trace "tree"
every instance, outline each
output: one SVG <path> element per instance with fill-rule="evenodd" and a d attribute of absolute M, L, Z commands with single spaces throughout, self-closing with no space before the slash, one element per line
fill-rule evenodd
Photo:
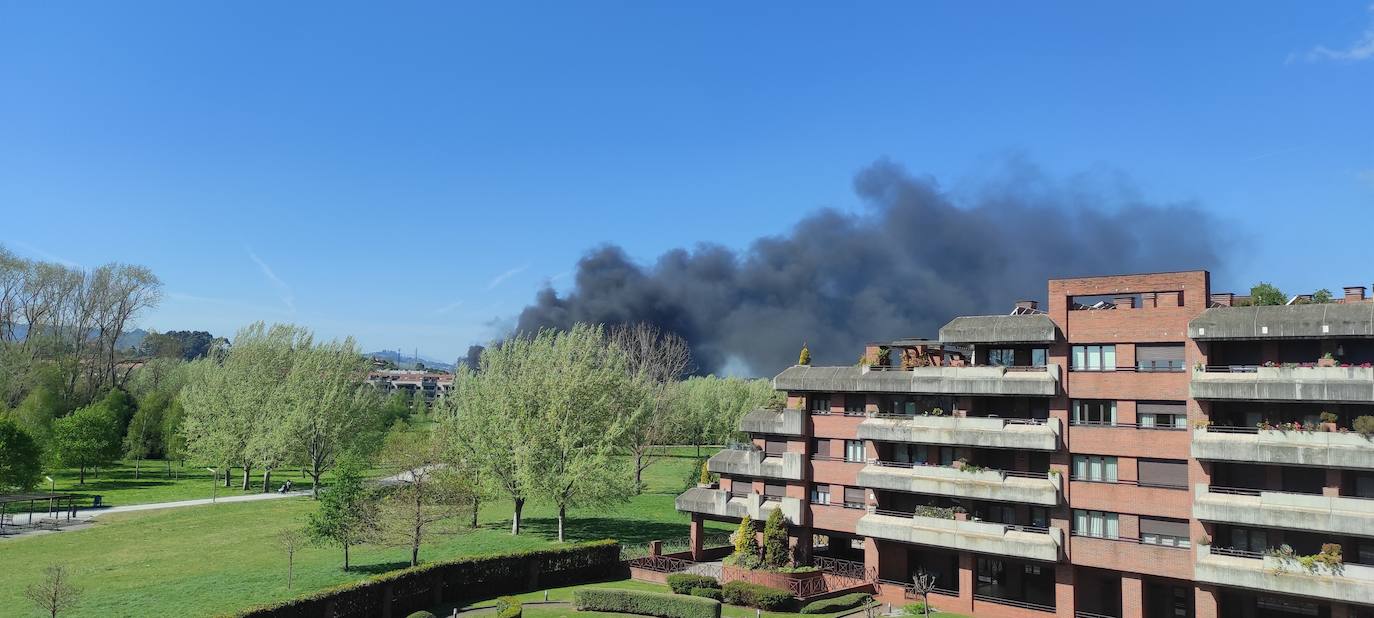
<path fill-rule="evenodd" d="M 340 462 L 335 471 L 334 482 L 318 501 L 319 507 L 316 512 L 310 514 L 307 522 L 306 533 L 315 543 L 339 546 L 343 552 L 343 570 L 348 571 L 350 566 L 349 553 L 351 547 L 367 542 L 375 538 L 377 529 L 376 506 L 363 482 L 361 464 L 352 458 Z"/>
<path fill-rule="evenodd" d="M 161 431 L 164 411 L 168 404 L 166 395 L 158 391 L 145 398 L 138 408 L 130 422 L 123 441 L 124 456 L 136 460 L 135 479 L 139 479 L 141 472 L 141 460 L 162 452 Z"/>
<path fill-rule="evenodd" d="M 930 607 L 928 599 L 928 595 L 935 589 L 937 580 L 935 576 L 922 569 L 912 574 L 913 590 L 921 599 L 923 614 L 926 618 L 929 618 L 930 612 Z"/>
<path fill-rule="evenodd" d="M 182 432 L 181 427 L 185 415 L 184 408 L 179 400 L 172 400 L 168 405 L 162 417 L 162 424 L 160 428 L 164 459 L 165 459 L 170 473 L 170 462 L 174 460 L 184 463 L 187 451 L 185 437 Z"/>
<path fill-rule="evenodd" d="M 760 562 L 759 554 L 760 550 L 753 526 L 752 518 L 746 514 L 742 519 L 731 539 L 734 547 L 733 553 L 726 560 L 727 564 L 751 569 L 757 567 Z"/>
<path fill-rule="evenodd" d="M 536 377 L 540 385 L 530 395 L 518 469 L 533 497 L 557 507 L 558 541 L 565 541 L 567 510 L 574 507 L 597 507 L 627 500 L 632 490 L 632 473 L 615 457 L 625 432 L 644 399 L 643 383 L 630 377 L 623 352 L 611 344 L 600 327 L 578 324 L 566 332 L 545 330 L 533 338 L 535 356 L 527 360 L 542 359 L 543 367 Z"/>
<path fill-rule="evenodd" d="M 611 331 L 611 340 L 625 355 L 628 371 L 632 378 L 639 381 L 645 395 L 641 405 L 625 432 L 625 445 L 632 455 L 635 493 L 641 492 L 643 487 L 642 474 L 655 461 L 654 448 L 668 443 L 674 427 L 672 398 L 678 391 L 673 387 L 691 367 L 690 347 L 684 339 L 650 324 L 641 323 L 633 325 L 617 327 Z"/>
<path fill-rule="evenodd" d="M 119 456 L 121 441 L 116 416 L 100 404 L 94 404 L 78 410 L 65 418 L 57 420 L 54 424 L 54 447 L 59 460 L 63 465 L 80 468 L 80 484 L 84 485 L 86 470 L 91 467 L 97 467 L 113 461 Z"/>
<path fill-rule="evenodd" d="M 41 476 L 41 451 L 36 442 L 11 419 L 0 417 L 0 493 L 17 492 L 25 492 L 36 486 Z"/>
<path fill-rule="evenodd" d="M 45 569 L 44 579 L 27 587 L 24 595 L 30 600 L 41 610 L 47 613 L 51 618 L 55 618 L 61 613 L 76 606 L 79 602 L 81 592 L 71 581 L 70 575 L 63 565 L 52 565 Z"/>
<path fill-rule="evenodd" d="M 1286 295 L 1278 288 L 1272 284 L 1265 282 L 1260 282 L 1251 288 L 1250 293 L 1251 304 L 1256 306 L 1277 305 L 1284 305 L 1288 299 Z"/>
<path fill-rule="evenodd" d="M 1322 288 L 1324 289 L 1317 290 L 1313 295 L 1313 302 L 1319 304 L 1324 304 L 1331 303 L 1333 300 L 1332 292 L 1328 289 Z"/>
<path fill-rule="evenodd" d="M 788 565 L 790 557 L 787 526 L 781 508 L 775 508 L 770 512 L 765 524 L 763 534 L 763 565 L 770 568 L 780 568 Z"/>
<path fill-rule="evenodd" d="M 380 458 L 395 481 L 385 491 L 379 510 L 379 521 L 383 538 L 393 545 L 410 549 L 410 566 L 417 566 L 420 548 L 425 538 L 441 533 L 448 534 L 457 533 L 457 528 L 442 528 L 443 523 L 455 517 L 471 503 L 473 493 L 466 481 L 453 471 L 444 467 L 439 446 L 431 436 L 410 431 L 403 425 L 398 425 L 388 435 Z"/>
<path fill-rule="evenodd" d="M 281 530 L 276 536 L 276 544 L 287 554 L 288 562 L 288 570 L 287 585 L 288 591 L 292 589 L 294 572 L 294 555 L 304 544 L 308 539 L 304 532 L 300 529 L 294 527 Z"/>
<path fill-rule="evenodd" d="M 364 359 L 358 352 L 352 338 L 298 348 L 291 362 L 290 377 L 287 382 L 288 428 L 286 434 L 294 445 L 294 457 L 303 467 L 313 480 L 312 495 L 317 498 L 322 475 L 336 465 L 338 458 L 367 436 L 374 435 L 378 428 L 379 410 L 359 378 L 365 367 Z"/>
<path fill-rule="evenodd" d="M 413 394 L 410 404 L 410 415 L 416 419 L 420 419 L 424 417 L 428 409 L 426 398 L 423 389 L 416 389 Z"/>
<path fill-rule="evenodd" d="M 811 364 L 811 354 L 808 346 L 804 343 L 799 355 L 798 365 L 806 366 Z"/>
<path fill-rule="evenodd" d="M 29 391 L 18 407 L 10 411 L 9 416 L 27 433 L 41 445 L 50 445 L 54 421 L 68 411 L 55 390 L 46 385 L 40 383 Z"/>

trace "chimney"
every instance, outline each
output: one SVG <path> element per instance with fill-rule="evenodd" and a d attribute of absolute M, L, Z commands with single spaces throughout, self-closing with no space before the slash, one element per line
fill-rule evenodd
<path fill-rule="evenodd" d="M 1034 300 L 1019 300 L 1015 302 L 1016 309 L 1031 310 L 1038 310 L 1038 301 Z"/>
<path fill-rule="evenodd" d="M 1217 293 L 1211 294 L 1210 299 L 1213 304 L 1221 306 L 1232 306 L 1234 301 L 1234 293 Z"/>
<path fill-rule="evenodd" d="M 1120 296 L 1113 298 L 1113 304 L 1119 309 L 1131 309 L 1135 307 L 1135 296 Z"/>
<path fill-rule="evenodd" d="M 1344 302 L 1360 302 L 1365 300 L 1366 294 L 1365 296 L 1366 288 L 1363 286 L 1348 286 L 1344 288 Z"/>

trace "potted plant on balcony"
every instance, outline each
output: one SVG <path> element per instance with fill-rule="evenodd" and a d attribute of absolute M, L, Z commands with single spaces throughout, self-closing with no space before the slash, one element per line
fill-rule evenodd
<path fill-rule="evenodd" d="M 1334 357 L 1332 353 L 1328 352 L 1318 359 L 1317 364 L 1318 367 L 1333 367 L 1337 365 L 1337 361 Z"/>
<path fill-rule="evenodd" d="M 953 513 L 955 521 L 967 521 L 969 518 L 968 512 L 966 508 L 960 505 L 953 507 Z"/>
<path fill-rule="evenodd" d="M 1338 419 L 1337 415 L 1328 411 L 1322 411 L 1319 416 L 1321 421 L 1320 425 L 1322 432 L 1337 432 L 1337 427 L 1336 423 Z"/>
<path fill-rule="evenodd" d="M 1355 418 L 1351 428 L 1356 432 L 1366 437 L 1374 436 L 1374 416 L 1365 415 Z"/>

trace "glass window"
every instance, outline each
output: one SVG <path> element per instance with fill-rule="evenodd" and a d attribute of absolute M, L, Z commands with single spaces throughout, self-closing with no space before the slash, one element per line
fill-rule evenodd
<path fill-rule="evenodd" d="M 810 409 L 813 414 L 829 414 L 831 406 L 829 397 L 814 395 L 810 397 Z"/>
<path fill-rule="evenodd" d="M 855 395 L 851 394 L 844 396 L 844 413 L 847 415 L 860 415 L 864 413 L 865 409 L 865 397 L 861 395 Z"/>
<path fill-rule="evenodd" d="M 812 487 L 811 492 L 811 502 L 815 504 L 827 505 L 830 504 L 830 487 L 827 485 L 817 485 Z"/>
<path fill-rule="evenodd" d="M 1077 480 L 1101 482 L 1117 482 L 1118 462 L 1117 457 L 1084 455 L 1075 455 L 1072 460 L 1073 470 L 1073 479 Z"/>
<path fill-rule="evenodd" d="M 1117 422 L 1117 401 L 1099 400 L 1074 400 L 1072 406 L 1072 423 L 1083 425 L 1102 425 L 1115 426 Z"/>
<path fill-rule="evenodd" d="M 1015 350 L 1008 348 L 996 348 L 988 350 L 988 355 L 987 364 L 991 366 L 1013 366 L 1015 363 Z"/>
<path fill-rule="evenodd" d="M 864 444 L 863 440 L 845 440 L 845 461 L 852 462 L 864 462 L 866 459 Z"/>
<path fill-rule="evenodd" d="M 1116 367 L 1116 354 L 1114 345 L 1088 345 L 1084 346 L 1072 346 L 1071 369 L 1078 371 L 1114 371 Z"/>
<path fill-rule="evenodd" d="M 1114 513 L 1107 513 L 1100 511 L 1091 511 L 1074 509 L 1074 531 L 1076 535 L 1103 538 L 1114 539 L 1119 538 L 1118 514 Z"/>
<path fill-rule="evenodd" d="M 1037 367 L 1043 367 L 1047 365 L 1047 349 L 1043 348 L 1033 348 L 1031 351 L 1031 365 Z"/>

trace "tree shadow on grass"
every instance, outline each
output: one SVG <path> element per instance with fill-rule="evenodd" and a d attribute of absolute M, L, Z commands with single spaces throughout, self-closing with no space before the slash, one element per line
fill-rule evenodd
<path fill-rule="evenodd" d="M 370 575 L 377 575 L 407 568 L 411 565 L 408 561 L 393 561 L 370 564 L 356 564 L 350 565 L 349 573 L 360 573 Z"/>
<path fill-rule="evenodd" d="M 568 542 L 581 542 L 606 539 L 615 539 L 623 544 L 640 543 L 656 540 L 684 537 L 689 534 L 691 528 L 685 523 L 661 522 L 612 517 L 569 517 L 566 522 L 565 537 Z M 557 518 L 528 518 L 523 520 L 523 533 L 530 533 L 552 539 L 557 538 Z M 510 521 L 506 519 L 504 523 L 507 530 L 510 526 Z"/>

